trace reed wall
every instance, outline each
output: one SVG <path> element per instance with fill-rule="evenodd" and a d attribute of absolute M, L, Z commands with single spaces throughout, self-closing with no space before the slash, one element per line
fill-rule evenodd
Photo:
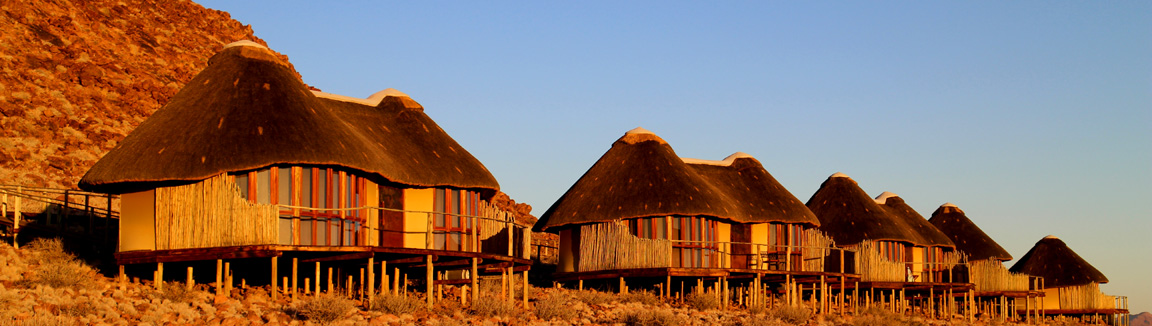
<path fill-rule="evenodd" d="M 276 244 L 278 240 L 278 212 L 274 205 L 258 204 L 252 203 L 240 196 L 238 186 L 225 175 L 221 174 L 197 183 L 172 187 L 164 187 L 156 189 L 156 249 L 161 250 L 252 245 Z"/>
<path fill-rule="evenodd" d="M 672 242 L 665 239 L 650 239 L 637 237 L 631 234 L 626 223 L 622 221 L 599 223 L 581 226 L 580 233 L 579 255 L 577 271 L 588 271 L 621 269 L 671 267 L 671 255 Z"/>
<path fill-rule="evenodd" d="M 990 291 L 1027 291 L 1031 289 L 1030 282 L 1031 279 L 1029 275 L 1010 272 L 1000 261 L 990 260 L 981 260 L 969 263 L 969 276 L 970 282 L 974 284 L 974 289 L 979 292 Z"/>

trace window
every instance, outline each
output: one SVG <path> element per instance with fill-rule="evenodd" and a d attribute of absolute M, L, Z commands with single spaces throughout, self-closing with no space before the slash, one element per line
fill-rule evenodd
<path fill-rule="evenodd" d="M 688 217 L 676 216 L 671 218 L 672 226 L 671 240 L 673 240 L 673 265 L 681 267 L 716 267 L 719 258 L 716 230 L 719 222 L 701 217 Z"/>
<path fill-rule="evenodd" d="M 277 166 L 258 170 L 233 174 L 234 180 L 238 186 L 241 197 L 255 203 L 280 205 L 279 243 L 288 245 L 351 246 L 362 244 L 363 219 L 368 215 L 361 209 L 351 209 L 365 206 L 364 191 L 367 181 L 349 173 L 330 168 Z M 293 239 L 294 231 L 299 234 L 298 238 Z"/>
<path fill-rule="evenodd" d="M 456 250 L 460 251 L 471 250 L 471 237 L 472 221 L 479 213 L 479 193 L 475 191 L 452 189 L 434 189 L 434 212 L 433 221 L 434 225 L 433 232 L 433 243 L 435 249 L 446 250 Z"/>

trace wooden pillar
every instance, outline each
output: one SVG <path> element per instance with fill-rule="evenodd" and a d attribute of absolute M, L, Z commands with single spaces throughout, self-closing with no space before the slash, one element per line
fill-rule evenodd
<path fill-rule="evenodd" d="M 314 277 L 313 295 L 318 297 L 321 290 L 321 266 L 320 262 L 315 262 L 314 273 L 315 279 Z"/>
<path fill-rule="evenodd" d="M 514 301 L 515 297 L 515 275 L 513 266 L 512 267 L 507 268 L 507 274 L 508 284 L 507 282 L 508 295 L 507 299 L 510 301 Z"/>
<path fill-rule="evenodd" d="M 333 271 L 333 267 L 329 267 L 328 269 L 327 280 L 327 284 L 326 293 L 330 294 L 335 293 L 333 279 L 334 275 Z"/>
<path fill-rule="evenodd" d="M 368 304 L 369 309 L 371 309 L 371 303 L 374 299 L 375 285 L 375 274 L 374 272 L 375 268 L 374 257 L 369 257 L 367 265 L 367 282 L 365 292 L 365 300 Z"/>
<path fill-rule="evenodd" d="M 22 201 L 21 197 L 22 191 L 22 187 L 18 186 L 16 189 L 17 195 L 14 196 L 13 228 L 13 237 L 12 235 L 13 247 L 19 250 L 18 235 L 20 227 L 20 222 L 22 215 L 21 207 Z"/>
<path fill-rule="evenodd" d="M 471 268 L 470 272 L 471 298 L 471 304 L 475 304 L 475 303 L 478 298 L 479 291 L 478 282 L 479 278 L 478 269 L 478 258 L 475 257 L 471 258 L 470 267 Z"/>
<path fill-rule="evenodd" d="M 383 295 L 389 292 L 389 275 L 387 272 L 387 261 L 382 260 L 380 263 L 380 278 L 379 293 Z"/>
<path fill-rule="evenodd" d="M 433 297 L 433 278 L 434 274 L 433 261 L 433 255 L 426 255 L 426 303 L 428 308 L 432 308 L 434 302 Z"/>
<path fill-rule="evenodd" d="M 400 281 L 400 272 L 399 268 L 394 268 L 392 294 L 395 295 L 399 295 L 399 292 L 402 285 Z"/>
<path fill-rule="evenodd" d="M 193 271 L 193 267 L 188 265 L 186 273 L 186 290 L 191 290 L 194 286 Z"/>
<path fill-rule="evenodd" d="M 626 284 L 624 279 L 623 276 L 619 276 L 621 277 L 618 277 L 618 294 L 624 294 L 625 292 L 625 288 Z"/>
<path fill-rule="evenodd" d="M 671 274 L 669 273 L 666 277 L 664 285 L 663 293 L 665 298 L 670 298 L 671 296 Z"/>
<path fill-rule="evenodd" d="M 291 293 L 290 295 L 293 300 L 296 299 L 298 290 L 298 258 L 294 257 L 292 260 L 291 283 Z"/>
<path fill-rule="evenodd" d="M 215 286 L 216 296 L 218 297 L 223 295 L 222 290 L 223 292 L 223 263 L 222 259 L 216 259 L 216 279 Z"/>
<path fill-rule="evenodd" d="M 154 285 L 156 290 L 163 290 L 163 263 L 158 261 L 154 277 Z"/>
<path fill-rule="evenodd" d="M 528 271 L 522 271 L 522 302 L 524 307 L 527 308 L 528 306 L 529 293 L 528 276 Z"/>
<path fill-rule="evenodd" d="M 578 291 L 582 291 L 583 289 L 583 281 L 582 279 L 578 279 Z"/>
<path fill-rule="evenodd" d="M 271 256 L 271 270 L 270 287 L 271 297 L 273 301 L 278 300 L 279 296 L 279 291 L 277 287 L 277 282 L 279 281 L 278 272 L 278 256 Z M 191 274 L 191 267 L 189 267 L 189 274 Z"/>
<path fill-rule="evenodd" d="M 366 293 L 365 288 L 367 282 L 365 282 L 365 269 L 360 267 L 359 272 L 360 272 L 358 286 L 356 286 L 357 291 L 356 296 L 363 300 Z M 373 266 L 369 263 L 366 267 L 370 268 Z"/>
<path fill-rule="evenodd" d="M 224 262 L 224 287 L 225 293 L 224 291 L 225 296 L 230 296 L 233 283 L 232 274 L 230 268 L 230 262 Z"/>
<path fill-rule="evenodd" d="M 349 297 L 349 298 L 353 297 L 354 293 L 353 294 L 354 282 L 354 276 L 352 275 L 348 275 L 346 282 L 346 289 L 345 296 Z M 331 288 L 330 291 L 331 293 Z"/>

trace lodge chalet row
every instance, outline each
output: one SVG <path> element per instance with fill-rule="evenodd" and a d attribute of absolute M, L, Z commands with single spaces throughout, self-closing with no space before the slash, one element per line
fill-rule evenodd
<path fill-rule="evenodd" d="M 986 313 L 1028 318 L 1043 314 L 1104 315 L 1121 313 L 1115 298 L 1098 291 L 1107 278 L 1055 237 L 1044 238 L 1010 269 L 1002 265 L 1013 257 L 976 226 L 956 204 L 942 204 L 927 220 L 896 195 L 886 192 L 873 199 L 851 177 L 838 173 L 829 177 L 805 204 L 789 192 L 753 157 L 739 152 L 719 161 L 680 158 L 662 138 L 641 128 L 628 131 L 532 225 L 525 225 L 491 202 L 500 187 L 491 173 L 424 113 L 422 105 L 392 88 L 363 99 L 311 91 L 287 64 L 262 45 L 245 41 L 229 44 L 188 84 L 90 169 L 79 184 L 84 190 L 121 195 L 118 265 L 149 269 L 158 279 L 181 279 L 183 267 L 216 265 L 217 282 L 240 276 L 288 296 L 354 286 L 368 292 L 399 292 L 410 284 L 421 285 L 429 303 L 442 292 L 457 289 L 476 301 L 479 278 L 503 277 L 507 296 L 519 295 L 526 302 L 532 231 L 559 234 L 555 272 L 543 276 L 562 286 L 618 290 L 644 289 L 675 298 L 690 293 L 713 293 L 731 304 L 812 303 L 820 311 L 841 311 L 863 305 L 926 309 L 942 314 Z M 520 276 L 520 284 L 509 284 L 509 275 Z"/>

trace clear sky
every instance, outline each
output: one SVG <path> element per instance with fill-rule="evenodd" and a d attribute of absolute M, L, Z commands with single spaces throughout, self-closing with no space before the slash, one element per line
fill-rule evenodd
<path fill-rule="evenodd" d="M 801 201 L 806 201 L 829 175 L 839 171 L 850 175 L 873 197 L 884 191 L 896 192 L 925 217 L 946 201 L 954 203 L 1017 259 L 1045 235 L 1055 235 L 1111 279 L 1104 292 L 1129 296 L 1133 312 L 1152 311 L 1152 254 L 1148 239 L 1152 234 L 1152 1 L 779 2 L 459 1 L 356 2 L 352 1 L 211 1 L 198 1 L 251 26 L 275 50 L 286 54 L 307 83 L 331 93 L 364 98 L 384 88 L 398 88 L 425 106 L 427 114 L 493 172 L 504 191 L 541 214 L 627 130 L 641 126 L 666 139 L 679 156 L 718 160 L 738 150 L 752 155 Z"/>

